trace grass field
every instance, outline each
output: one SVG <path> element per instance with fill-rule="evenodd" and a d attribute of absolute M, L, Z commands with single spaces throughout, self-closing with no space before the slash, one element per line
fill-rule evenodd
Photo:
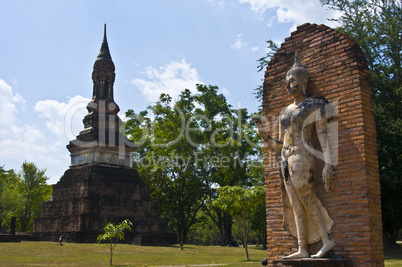
<path fill-rule="evenodd" d="M 266 257 L 266 251 L 254 248 L 249 249 L 250 261 L 245 261 L 245 253 L 243 248 L 237 247 L 193 246 L 191 245 L 185 245 L 182 251 L 179 246 L 157 247 L 140 246 L 120 244 L 117 247 L 113 257 L 113 266 L 175 266 L 204 265 L 208 264 L 215 265 L 219 264 L 233 266 L 261 266 L 260 261 Z M 22 242 L 20 243 L 0 243 L 0 266 L 109 266 L 108 249 L 105 244 L 86 244 L 64 243 L 62 247 L 58 243 L 52 242 Z"/>
<path fill-rule="evenodd" d="M 262 259 L 266 257 L 266 251 L 261 249 L 253 248 L 249 249 L 250 261 L 245 261 L 245 253 L 243 248 L 236 247 L 195 246 L 189 245 L 185 245 L 183 250 L 180 250 L 179 246 L 157 247 L 148 247 L 119 244 L 114 254 L 113 261 L 114 266 L 190 266 L 203 265 L 216 266 L 220 265 L 233 266 L 262 266 L 260 263 Z M 19 243 L 0 243 L 0 266 L 109 266 L 108 250 L 106 245 L 102 244 L 86 244 L 64 243 L 62 247 L 58 243 L 52 242 L 23 242 Z M 402 259 L 386 259 L 386 266 L 402 266 Z"/>

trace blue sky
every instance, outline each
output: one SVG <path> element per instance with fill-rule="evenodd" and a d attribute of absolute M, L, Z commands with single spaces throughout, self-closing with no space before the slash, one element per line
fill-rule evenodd
<path fill-rule="evenodd" d="M 50 183 L 56 183 L 70 164 L 69 153 L 65 147 L 83 128 L 82 119 L 86 112 L 85 107 L 92 93 L 92 83 L 91 76 L 93 65 L 100 48 L 103 36 L 103 24 L 107 23 L 107 34 L 110 51 L 116 67 L 115 100 L 120 107 L 122 116 L 129 108 L 139 112 L 156 101 L 162 92 L 168 93 L 174 98 L 185 88 L 194 89 L 196 83 L 216 85 L 234 107 L 245 107 L 251 112 L 257 111 L 258 103 L 252 92 L 261 82 L 263 72 L 258 73 L 256 60 L 266 54 L 265 41 L 271 39 L 280 44 L 297 26 L 307 22 L 337 26 L 326 19 L 338 16 L 334 12 L 320 6 L 319 0 L 146 0 L 131 1 L 115 0 L 28 1 L 0 0 L 0 114 L 0 162 L 5 168 L 18 170 L 24 161 L 34 161 L 40 169 L 47 169 Z"/>

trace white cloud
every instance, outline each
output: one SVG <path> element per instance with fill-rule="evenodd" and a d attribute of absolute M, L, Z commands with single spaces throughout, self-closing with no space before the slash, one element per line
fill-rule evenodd
<path fill-rule="evenodd" d="M 273 27 L 275 20 L 277 19 L 276 16 L 271 16 L 268 20 L 267 22 L 267 26 L 268 28 Z"/>
<path fill-rule="evenodd" d="M 83 129 L 83 125 L 82 120 L 87 112 L 86 107 L 90 99 L 78 95 L 73 97 L 69 97 L 67 102 L 59 102 L 55 100 L 46 100 L 37 102 L 33 110 L 41 114 L 39 116 L 46 119 L 45 126 L 52 132 L 60 138 L 64 136 L 66 137 L 66 140 L 70 140 L 75 139 L 75 136 L 78 135 L 79 131 Z"/>
<path fill-rule="evenodd" d="M 16 104 L 24 104 L 25 100 L 18 93 L 14 94 L 12 91 L 12 87 L 5 82 L 4 80 L 0 79 L 0 119 L 1 117 L 0 124 L 0 134 L 4 134 L 10 130 L 8 127 L 15 121 L 17 112 L 18 112 Z"/>
<path fill-rule="evenodd" d="M 196 83 L 202 83 L 200 78 L 196 69 L 191 67 L 191 63 L 188 63 L 183 59 L 179 61 L 172 61 L 168 64 L 157 69 L 151 66 L 147 67 L 145 71 L 146 79 L 142 79 L 136 78 L 130 82 L 139 88 L 148 101 L 154 102 L 158 101 L 161 93 L 169 94 L 174 100 L 184 89 L 188 89 L 194 92 Z"/>
<path fill-rule="evenodd" d="M 237 36 L 236 40 L 235 41 L 231 46 L 232 49 L 238 50 L 243 48 L 247 46 L 248 44 L 247 42 L 243 41 L 242 36 L 244 34 L 240 33 Z"/>
<path fill-rule="evenodd" d="M 26 139 L 22 136 L 16 136 L 13 138 L 9 138 L 5 139 L 0 142 L 0 158 L 5 165 L 6 169 L 7 168 L 19 169 L 24 161 L 33 162 L 41 169 L 47 168 L 49 170 L 58 168 L 61 164 L 68 166 L 68 159 L 62 160 L 62 155 L 59 150 L 54 147 L 50 142 L 46 145 L 41 142 L 32 142 L 32 140 Z M 25 136 L 29 136 L 30 132 L 27 131 Z M 17 164 L 10 164 L 10 160 L 16 163 Z"/>
<path fill-rule="evenodd" d="M 285 2 L 287 0 L 243 0 L 239 0 L 240 3 L 246 3 L 250 4 L 250 9 L 255 13 L 260 16 L 268 9 L 273 8 L 280 6 L 281 2 Z"/>
<path fill-rule="evenodd" d="M 228 89 L 224 88 L 222 88 L 222 93 L 226 96 L 227 96 L 231 95 L 230 91 Z"/>
<path fill-rule="evenodd" d="M 253 11 L 259 19 L 263 19 L 263 15 L 268 10 L 273 8 L 276 12 L 276 16 L 274 16 L 279 23 L 294 23 L 294 24 L 291 30 L 295 30 L 296 26 L 308 22 L 310 23 L 325 24 L 332 27 L 336 26 L 336 24 L 327 20 L 327 18 L 334 18 L 339 16 L 339 13 L 333 10 L 328 10 L 320 4 L 319 0 L 304 0 L 306 1 L 298 0 L 239 0 L 240 3 L 249 4 L 251 11 Z M 268 21 L 268 26 L 273 26 L 273 16 Z"/>
<path fill-rule="evenodd" d="M 209 3 L 210 1 L 213 5 L 217 6 L 222 9 L 224 8 L 224 0 L 208 0 Z"/>
<path fill-rule="evenodd" d="M 28 125 L 21 125 L 17 123 L 18 103 L 20 108 L 24 108 L 25 101 L 22 96 L 17 93 L 14 94 L 11 86 L 4 81 L 5 80 L 0 79 L 0 119 L 0 136 L 3 140 L 7 140 L 7 138 L 11 138 L 20 137 L 29 142 L 34 142 L 38 139 L 42 138 L 43 136 L 40 131 L 36 128 L 32 126 Z"/>
<path fill-rule="evenodd" d="M 69 140 L 75 138 L 79 131 L 83 129 L 82 119 L 86 112 L 85 107 L 89 100 L 80 96 L 71 97 L 65 102 L 60 102 L 53 100 L 38 101 L 33 110 L 39 113 L 36 119 L 31 120 L 28 124 L 23 123 L 24 119 L 19 113 L 24 109 L 25 101 L 21 95 L 13 92 L 12 87 L 0 78 L 0 115 L 2 119 L 0 121 L 0 165 L 4 165 L 5 169 L 13 169 L 18 171 L 24 161 L 33 162 L 41 169 L 47 169 L 46 175 L 50 177 L 49 183 L 56 183 L 64 171 L 68 168 L 70 161 L 67 150 L 65 147 Z M 64 133 L 70 128 L 78 129 L 69 136 Z"/>
<path fill-rule="evenodd" d="M 243 34 L 241 33 L 239 33 L 236 38 L 235 42 L 231 45 L 231 48 L 235 50 L 244 50 L 248 51 L 255 52 L 259 50 L 259 47 L 256 46 L 250 47 L 248 42 L 243 40 Z"/>
<path fill-rule="evenodd" d="M 17 93 L 13 93 L 12 87 L 0 78 L 0 104 L 1 108 L 0 113 L 1 118 L 0 123 L 0 164 L 5 166 L 8 169 L 19 169 L 21 165 L 24 161 L 31 161 L 37 163 L 40 168 L 45 168 L 49 165 L 60 161 L 51 152 L 54 148 L 51 142 L 48 142 L 40 128 L 33 125 L 21 123 L 19 118 L 17 117 L 19 108 L 24 108 L 23 105 L 25 101 L 22 96 Z"/>

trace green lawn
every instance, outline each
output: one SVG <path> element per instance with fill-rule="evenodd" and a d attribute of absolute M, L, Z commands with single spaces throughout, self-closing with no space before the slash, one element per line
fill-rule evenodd
<path fill-rule="evenodd" d="M 113 259 L 114 266 L 176 266 L 207 265 L 214 266 L 218 265 L 237 266 L 261 266 L 260 261 L 266 257 L 266 251 L 260 249 L 252 248 L 249 251 L 251 261 L 245 261 L 245 253 L 243 248 L 206 246 L 199 246 L 185 245 L 184 250 L 180 250 L 179 246 L 157 247 L 139 246 L 119 244 L 116 250 Z M 58 243 L 52 242 L 23 242 L 19 243 L 0 243 L 0 266 L 108 266 L 109 263 L 107 246 L 103 244 L 87 244 L 65 243 L 61 247 Z M 402 259 L 390 259 L 388 258 L 385 263 L 386 266 L 402 266 Z"/>
<path fill-rule="evenodd" d="M 117 247 L 113 257 L 113 262 L 114 266 L 160 266 L 209 264 L 213 265 L 248 266 L 261 266 L 260 261 L 266 257 L 266 251 L 253 248 L 249 249 L 250 261 L 245 261 L 245 253 L 243 248 L 237 247 L 193 246 L 189 245 L 185 245 L 182 251 L 179 246 L 158 247 L 140 246 L 120 244 Z M 62 247 L 58 243 L 52 242 L 23 242 L 19 243 L 0 243 L 0 266 L 109 266 L 108 251 L 106 244 L 86 244 L 64 243 Z"/>

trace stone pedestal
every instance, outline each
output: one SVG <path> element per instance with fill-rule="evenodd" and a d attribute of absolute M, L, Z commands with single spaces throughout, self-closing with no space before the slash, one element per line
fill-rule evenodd
<path fill-rule="evenodd" d="M 53 186 L 52 201 L 43 203 L 42 210 L 42 217 L 34 221 L 34 232 L 40 235 L 41 240 L 57 241 L 60 235 L 63 235 L 63 240 L 70 242 L 96 242 L 97 236 L 103 232 L 103 228 L 108 222 L 119 223 L 128 218 L 133 224 L 132 231 L 126 234 L 124 242 L 142 245 L 165 245 L 176 242 L 176 235 L 168 234 L 166 221 L 158 217 L 159 213 L 157 205 L 151 202 L 149 188 L 140 178 L 136 170 L 122 167 L 102 166 L 90 164 L 81 166 L 74 166 L 67 170 L 59 182 Z"/>
<path fill-rule="evenodd" d="M 309 258 L 295 259 L 281 259 L 273 260 L 273 266 L 276 267 L 353 267 L 353 262 L 351 259 L 338 257 L 339 258 L 327 258 L 313 259 Z"/>

